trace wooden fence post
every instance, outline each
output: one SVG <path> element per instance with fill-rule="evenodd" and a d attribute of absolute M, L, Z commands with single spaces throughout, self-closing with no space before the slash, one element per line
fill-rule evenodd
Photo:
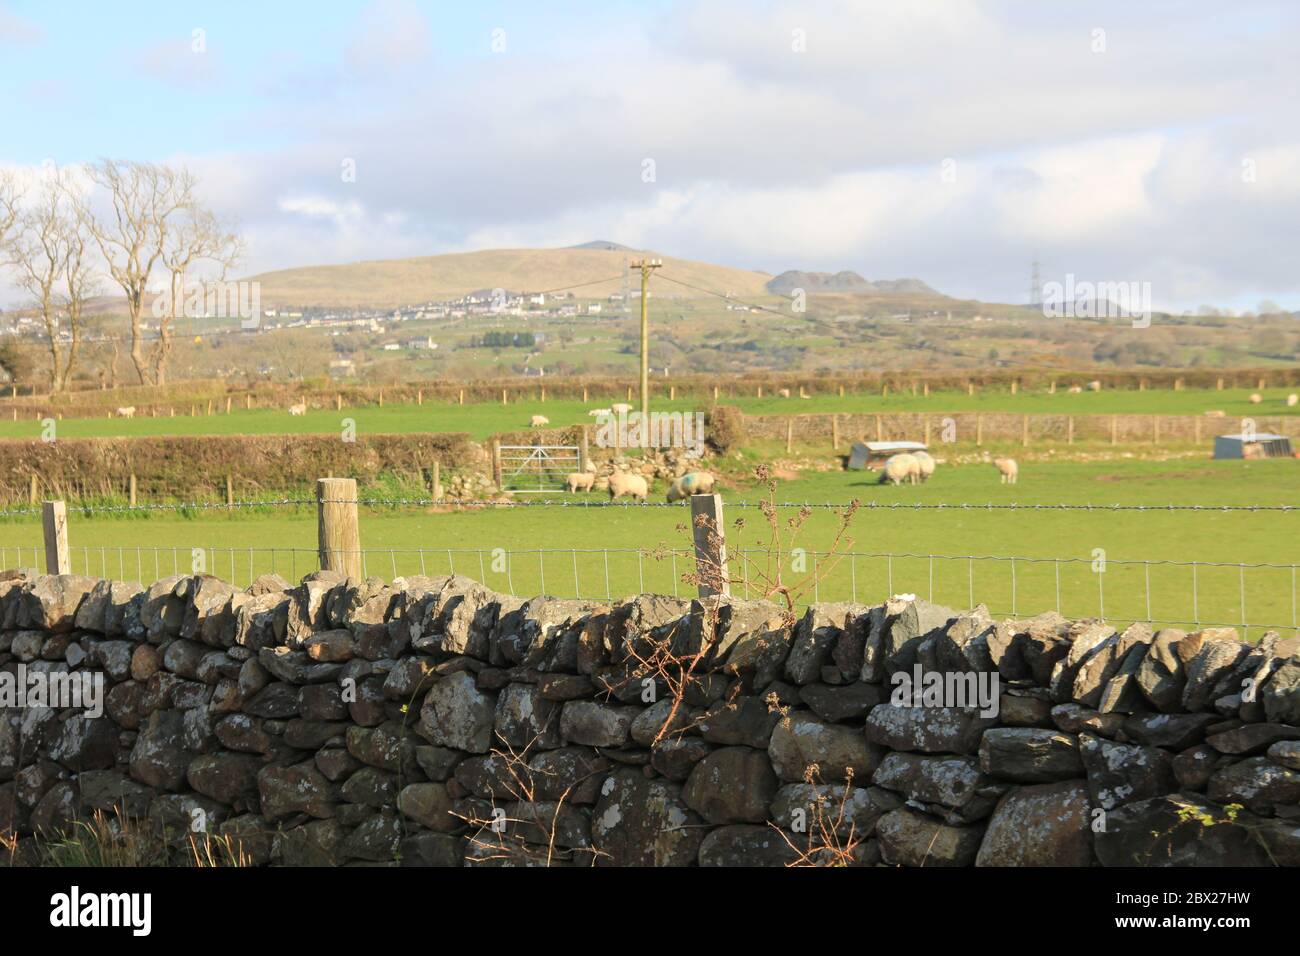
<path fill-rule="evenodd" d="M 1073 444 L 1074 440 L 1074 419 L 1072 415 L 1067 418 L 1067 444 Z"/>
<path fill-rule="evenodd" d="M 434 460 L 432 467 L 432 486 L 431 493 L 434 501 L 441 501 L 443 497 L 443 490 L 440 478 L 440 461 Z"/>
<path fill-rule="evenodd" d="M 875 414 L 875 421 L 876 441 L 878 442 L 883 440 L 883 431 L 882 416 L 879 414 Z"/>
<path fill-rule="evenodd" d="M 500 448 L 500 442 L 494 440 L 492 444 L 492 461 L 493 477 L 494 483 L 499 491 L 502 487 L 502 466 Z"/>
<path fill-rule="evenodd" d="M 1194 435 L 1194 440 L 1198 445 L 1201 440 L 1201 420 L 1199 416 L 1193 417 Z"/>
<path fill-rule="evenodd" d="M 831 426 L 832 446 L 833 450 L 837 451 L 839 447 L 839 430 L 838 415 L 833 414 L 831 417 Z"/>
<path fill-rule="evenodd" d="M 317 480 L 318 523 L 318 554 L 322 570 L 341 571 L 350 577 L 361 578 L 362 572 L 357 505 L 357 488 L 355 479 L 343 478 L 325 478 Z"/>
<path fill-rule="evenodd" d="M 729 596 L 730 590 L 723 518 L 723 508 L 721 494 L 691 495 L 691 511 L 699 598 L 706 598 L 714 595 Z"/>
<path fill-rule="evenodd" d="M 29 505 L 34 507 L 38 499 L 38 476 L 33 472 L 30 477 L 29 496 Z"/>
<path fill-rule="evenodd" d="M 976 446 L 982 446 L 983 430 L 983 421 L 982 414 L 977 414 L 976 419 Z"/>
<path fill-rule="evenodd" d="M 463 388 L 460 388 L 458 394 L 458 404 L 462 406 L 465 404 L 465 392 Z"/>
<path fill-rule="evenodd" d="M 1029 414 L 1022 415 L 1022 447 L 1028 447 L 1029 443 Z"/>
<path fill-rule="evenodd" d="M 787 418 L 786 441 L 786 453 L 788 454 L 792 452 L 793 444 L 793 418 Z"/>
<path fill-rule="evenodd" d="M 579 471 L 585 471 L 588 469 L 590 463 L 589 450 L 589 436 L 587 426 L 583 425 L 581 430 L 580 443 L 580 450 Z"/>
<path fill-rule="evenodd" d="M 128 493 L 129 507 L 135 508 L 137 503 L 137 479 L 135 473 L 129 474 Z"/>
<path fill-rule="evenodd" d="M 584 403 L 588 402 L 588 386 L 584 385 L 583 387 L 582 396 L 583 394 L 582 400 Z"/>
<path fill-rule="evenodd" d="M 70 558 L 67 534 L 67 519 L 65 502 L 61 500 L 43 502 L 43 526 L 46 557 L 46 573 L 51 574 L 70 574 Z"/>
<path fill-rule="evenodd" d="M 226 500 L 228 509 L 233 509 L 234 504 L 233 481 L 232 475 L 228 473 L 225 477 L 226 487 Z"/>

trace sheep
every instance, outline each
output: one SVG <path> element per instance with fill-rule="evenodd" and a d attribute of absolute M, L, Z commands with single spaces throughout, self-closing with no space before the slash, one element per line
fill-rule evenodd
<path fill-rule="evenodd" d="M 1249 397 L 1249 401 L 1253 404 L 1258 404 L 1262 403 L 1263 399 L 1262 395 L 1258 393 L 1252 393 Z"/>
<path fill-rule="evenodd" d="M 1081 394 L 1083 390 L 1081 386 L 1072 386 L 1067 389 L 1069 394 Z"/>
<path fill-rule="evenodd" d="M 882 468 L 880 479 L 880 483 L 892 482 L 896 487 L 906 480 L 915 485 L 919 477 L 920 465 L 918 461 L 913 455 L 904 453 L 892 456 L 886 460 Z"/>
<path fill-rule="evenodd" d="M 566 482 L 567 492 L 574 493 L 581 490 L 589 493 L 593 489 L 596 477 L 594 473 L 588 472 L 577 472 L 566 475 Z"/>
<path fill-rule="evenodd" d="M 1295 407 L 1300 401 L 1300 395 L 1293 393 L 1288 395 L 1285 401 L 1288 407 Z"/>
<path fill-rule="evenodd" d="M 782 388 L 778 390 L 778 396 L 785 398 L 791 398 L 791 392 L 789 388 Z"/>
<path fill-rule="evenodd" d="M 712 494 L 716 478 L 710 472 L 690 472 L 679 477 L 672 482 L 668 489 L 666 499 L 668 503 L 684 500 L 695 494 Z"/>
<path fill-rule="evenodd" d="M 918 474 L 921 482 L 927 481 L 934 473 L 936 466 L 936 462 L 928 452 L 922 451 L 912 452 L 912 456 L 918 461 Z"/>
<path fill-rule="evenodd" d="M 632 405 L 625 403 L 617 403 L 610 406 L 610 410 L 613 414 L 624 415 L 630 413 L 632 410 Z"/>
<path fill-rule="evenodd" d="M 305 400 L 290 406 L 288 410 L 291 416 L 300 416 L 305 415 L 307 407 Z"/>
<path fill-rule="evenodd" d="M 609 478 L 608 488 L 611 501 L 626 494 L 642 502 L 646 501 L 648 494 L 648 486 L 647 481 L 643 476 L 624 473 L 614 473 Z"/>
<path fill-rule="evenodd" d="M 1087 383 L 1087 387 L 1090 391 L 1099 392 L 1102 387 L 1102 383 L 1098 380 L 1093 380 Z"/>
<path fill-rule="evenodd" d="M 542 415 L 531 415 L 530 428 L 541 428 L 550 424 L 549 419 Z"/>
<path fill-rule="evenodd" d="M 1018 463 L 1013 459 L 998 458 L 993 460 L 993 463 L 999 472 L 1001 477 L 1001 483 L 1006 484 L 1016 484 L 1018 479 Z"/>
<path fill-rule="evenodd" d="M 613 413 L 611 408 L 604 408 L 600 409 L 593 409 L 588 412 L 588 415 L 592 417 L 611 416 Z"/>
<path fill-rule="evenodd" d="M 128 406 L 124 407 L 119 407 L 115 410 L 118 417 L 127 418 L 133 418 L 136 410 L 134 406 Z"/>

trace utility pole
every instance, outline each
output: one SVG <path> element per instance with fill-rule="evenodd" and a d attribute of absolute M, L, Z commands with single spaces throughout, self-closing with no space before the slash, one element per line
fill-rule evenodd
<path fill-rule="evenodd" d="M 648 399 L 649 389 L 648 357 L 649 349 L 648 326 L 648 285 L 651 272 L 662 266 L 662 261 L 657 259 L 649 260 L 644 259 L 631 264 L 633 268 L 638 268 L 641 273 L 640 332 L 640 392 L 642 420 L 642 428 L 648 427 L 649 417 Z"/>

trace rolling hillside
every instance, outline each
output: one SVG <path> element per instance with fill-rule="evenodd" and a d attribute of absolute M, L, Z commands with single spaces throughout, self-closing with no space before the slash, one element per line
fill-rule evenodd
<path fill-rule="evenodd" d="M 605 296 L 622 291 L 624 263 L 638 258 L 643 253 L 616 249 L 575 247 L 571 248 L 490 250 L 404 259 L 365 261 L 351 264 L 304 267 L 271 272 L 248 277 L 260 282 L 263 307 L 309 306 L 388 307 L 455 298 L 474 291 L 501 287 L 514 292 L 532 292 L 593 283 L 575 291 L 582 296 Z M 662 274 L 701 288 L 745 298 L 765 297 L 769 274 L 647 253 L 663 260 Z M 658 295 L 700 299 L 707 294 L 667 282 L 656 282 Z M 629 279 L 635 290 L 640 277 L 633 273 Z"/>

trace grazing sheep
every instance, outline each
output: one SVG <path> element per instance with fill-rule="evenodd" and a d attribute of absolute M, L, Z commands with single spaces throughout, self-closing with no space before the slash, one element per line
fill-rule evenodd
<path fill-rule="evenodd" d="M 593 409 L 588 412 L 588 415 L 592 417 L 609 416 L 613 414 L 612 409 L 610 408 L 603 408 L 601 409 Z"/>
<path fill-rule="evenodd" d="M 615 473 L 610 476 L 608 488 L 611 501 L 626 494 L 643 502 L 648 498 L 648 486 L 647 481 L 643 476 L 624 473 Z"/>
<path fill-rule="evenodd" d="M 127 418 L 133 418 L 136 410 L 134 406 L 129 406 L 125 407 L 120 407 L 115 410 L 118 417 Z"/>
<path fill-rule="evenodd" d="M 1001 477 L 1001 483 L 1006 484 L 1016 484 L 1018 479 L 1018 463 L 1013 459 L 998 458 L 993 460 L 993 463 L 999 472 Z"/>
<path fill-rule="evenodd" d="M 632 405 L 625 403 L 617 403 L 610 406 L 610 410 L 612 413 L 621 415 L 630 413 L 632 410 Z"/>
<path fill-rule="evenodd" d="M 575 493 L 579 491 L 589 492 L 593 489 L 596 477 L 594 473 L 586 472 L 569 473 L 566 477 L 566 484 L 567 490 L 571 493 Z"/>
<path fill-rule="evenodd" d="M 1090 391 L 1099 392 L 1102 387 L 1102 383 L 1098 380 L 1093 380 L 1087 383 L 1087 387 Z"/>
<path fill-rule="evenodd" d="M 782 388 L 777 390 L 780 397 L 787 398 L 791 398 L 791 393 L 790 389 L 786 388 Z"/>
<path fill-rule="evenodd" d="M 715 478 L 710 472 L 690 472 L 679 477 L 672 482 L 668 489 L 666 499 L 668 503 L 686 499 L 695 494 L 712 494 L 715 483 Z"/>
<path fill-rule="evenodd" d="M 1300 401 L 1300 395 L 1293 393 L 1288 395 L 1285 401 L 1288 407 L 1295 407 Z"/>
<path fill-rule="evenodd" d="M 904 453 L 892 456 L 886 460 L 882 468 L 880 479 L 880 483 L 891 483 L 896 486 L 900 485 L 905 480 L 912 484 L 916 484 L 919 476 L 920 464 L 914 455 Z"/>
<path fill-rule="evenodd" d="M 292 416 L 300 416 L 305 415 L 307 407 L 305 401 L 289 406 L 288 412 Z"/>
<path fill-rule="evenodd" d="M 932 456 L 927 452 L 923 451 L 912 452 L 912 457 L 916 458 L 918 465 L 918 474 L 921 482 L 927 481 L 934 473 L 936 467 L 936 463 Z"/>
<path fill-rule="evenodd" d="M 547 417 L 540 415 L 531 415 L 530 428 L 541 428 L 550 424 L 549 420 Z"/>
<path fill-rule="evenodd" d="M 1258 404 L 1262 403 L 1263 399 L 1262 395 L 1258 393 L 1252 393 L 1249 397 L 1249 401 L 1253 404 Z"/>
<path fill-rule="evenodd" d="M 1081 394 L 1083 390 L 1081 386 L 1072 386 L 1067 389 L 1069 394 Z"/>

